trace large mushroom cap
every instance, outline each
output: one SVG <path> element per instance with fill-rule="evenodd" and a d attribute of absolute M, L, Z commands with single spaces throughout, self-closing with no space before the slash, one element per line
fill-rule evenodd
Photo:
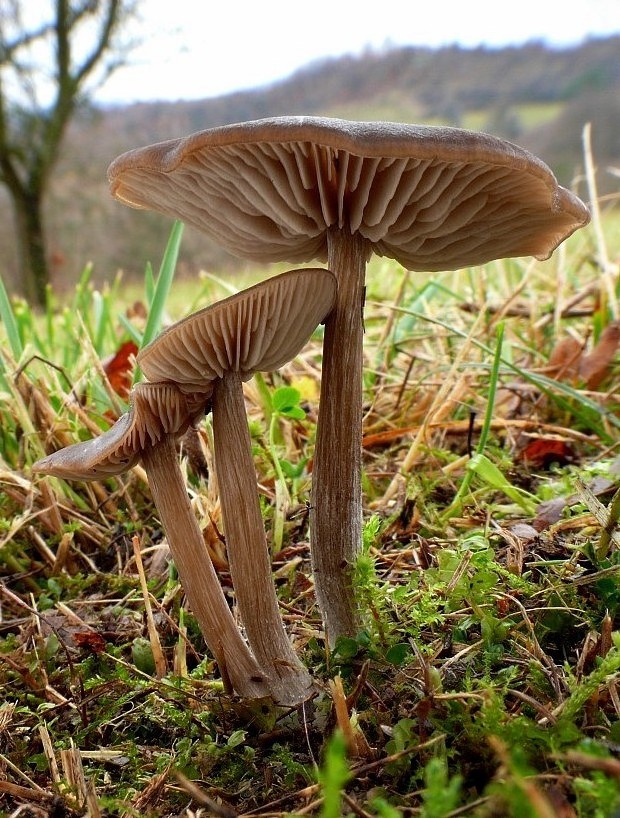
<path fill-rule="evenodd" d="M 69 479 L 84 480 L 99 480 L 126 472 L 138 463 L 145 449 L 154 446 L 165 436 L 171 435 L 176 437 L 182 434 L 201 412 L 208 400 L 209 394 L 186 396 L 172 384 L 143 383 L 137 385 L 132 392 L 130 409 L 108 430 L 95 438 L 65 447 L 37 461 L 33 466 L 33 472 Z"/>
<path fill-rule="evenodd" d="M 273 371 L 292 359 L 307 341 L 318 324 L 323 321 L 332 308 L 336 293 L 336 279 L 330 271 L 320 268 L 305 268 L 278 275 L 196 312 L 168 328 L 138 354 L 137 361 L 145 375 L 150 381 L 172 381 L 186 391 L 205 390 L 211 382 L 229 372 L 237 372 L 242 380 L 247 380 L 257 371 Z"/>
<path fill-rule="evenodd" d="M 376 254 L 391 257 L 413 270 L 438 271 L 485 263 L 495 258 L 525 256 L 548 257 L 561 241 L 589 220 L 588 210 L 576 196 L 559 186 L 551 170 L 534 155 L 500 138 L 461 129 L 380 122 L 360 122 L 314 117 L 281 117 L 221 127 L 124 153 L 111 164 L 108 173 L 113 196 L 131 206 L 155 210 L 180 219 L 206 233 L 232 253 L 261 262 L 326 260 L 327 252 L 326 228 L 344 229 L 364 235 Z"/>

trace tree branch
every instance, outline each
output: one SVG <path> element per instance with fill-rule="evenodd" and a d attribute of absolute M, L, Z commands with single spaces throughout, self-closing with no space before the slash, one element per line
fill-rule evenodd
<path fill-rule="evenodd" d="M 133 12 L 138 0 L 51 0 L 49 15 L 51 20 L 27 28 L 22 25 L 20 12 L 31 0 L 0 0 L 6 4 L 0 12 L 0 184 L 4 184 L 10 193 L 15 212 L 24 227 L 18 241 L 24 262 L 21 276 L 24 283 L 33 272 L 32 258 L 37 257 L 37 300 L 44 299 L 44 284 L 48 280 L 43 231 L 42 204 L 66 129 L 78 105 L 92 90 L 97 81 L 104 81 L 121 62 L 115 52 L 115 35 L 122 21 Z M 81 32 L 86 28 L 88 39 L 83 46 Z M 51 81 L 53 97 L 49 103 Z"/>
<path fill-rule="evenodd" d="M 75 78 L 78 83 L 82 83 L 90 74 L 93 70 L 101 61 L 103 56 L 109 49 L 114 34 L 121 16 L 122 5 L 121 0 L 109 0 L 106 16 L 102 24 L 97 42 L 89 55 L 83 62 L 76 73 Z"/>

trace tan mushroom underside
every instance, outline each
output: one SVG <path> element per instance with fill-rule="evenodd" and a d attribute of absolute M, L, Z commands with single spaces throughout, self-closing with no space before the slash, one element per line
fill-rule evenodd
<path fill-rule="evenodd" d="M 97 437 L 66 447 L 43 458 L 34 465 L 38 473 L 54 475 L 65 479 L 88 480 L 100 480 L 110 476 L 119 475 L 137 464 L 145 451 L 169 435 L 176 437 L 184 433 L 192 421 L 202 410 L 208 399 L 208 393 L 197 396 L 186 396 L 171 384 L 140 383 L 131 392 L 131 405 L 129 411 L 122 415 L 111 428 Z"/>
<path fill-rule="evenodd" d="M 316 327 L 325 317 L 333 305 L 337 282 L 330 271 L 320 268 L 305 268 L 278 275 L 194 313 L 170 327 L 139 353 L 137 360 L 145 375 L 152 381 L 171 381 L 188 391 L 195 389 L 204 391 L 213 380 L 222 378 L 226 372 L 237 372 L 242 380 L 247 380 L 257 371 L 274 371 L 293 358 L 307 341 Z"/>
<path fill-rule="evenodd" d="M 327 259 L 326 227 L 357 231 L 370 242 L 376 254 L 395 258 L 412 270 L 437 271 L 484 263 L 495 258 L 532 255 L 545 259 L 566 236 L 588 221 L 588 211 L 578 198 L 557 185 L 554 175 L 542 161 L 515 145 L 495 137 L 454 128 L 363 122 L 307 117 L 286 117 L 222 127 L 128 152 L 111 163 L 109 177 L 113 194 L 126 204 L 155 210 L 183 220 L 208 234 L 234 254 L 264 262 Z"/>

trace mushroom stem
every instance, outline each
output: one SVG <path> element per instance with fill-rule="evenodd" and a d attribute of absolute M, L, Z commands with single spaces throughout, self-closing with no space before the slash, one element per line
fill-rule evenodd
<path fill-rule="evenodd" d="M 228 372 L 215 383 L 212 402 L 215 462 L 230 569 L 239 609 L 250 646 L 262 670 L 269 678 L 270 690 L 277 703 L 289 705 L 296 705 L 308 698 L 312 691 L 311 678 L 297 656 L 285 631 L 279 609 L 257 491 L 257 486 L 241 380 L 237 372 Z"/>
<path fill-rule="evenodd" d="M 362 502 L 361 491 L 362 389 L 362 364 L 364 286 L 366 263 L 371 251 L 369 243 L 358 234 L 332 229 L 327 232 L 328 248 L 328 267 L 339 280 L 336 305 L 325 322 L 321 391 L 313 468 L 311 513 L 311 558 L 317 602 L 322 613 L 329 644 L 333 647 L 340 636 L 354 637 L 359 625 L 352 582 L 353 565 L 361 549 Z"/>
<path fill-rule="evenodd" d="M 173 436 L 165 436 L 156 446 L 144 448 L 142 461 L 147 474 L 151 492 L 165 530 L 175 564 L 189 604 L 198 622 L 206 642 L 217 662 L 225 682 L 239 695 L 245 698 L 259 698 L 271 695 L 269 683 L 242 637 L 231 613 L 204 543 L 203 537 L 191 507 L 178 462 Z"/>

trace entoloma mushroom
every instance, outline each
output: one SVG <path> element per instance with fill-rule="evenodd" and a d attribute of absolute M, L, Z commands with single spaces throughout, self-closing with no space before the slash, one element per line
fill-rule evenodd
<path fill-rule="evenodd" d="M 372 253 L 393 258 L 411 270 L 432 272 L 482 264 L 496 258 L 524 256 L 547 258 L 558 245 L 590 217 L 582 201 L 559 185 L 550 169 L 532 154 L 502 139 L 461 129 L 306 117 L 285 117 L 225 126 L 128 152 L 116 159 L 108 169 L 112 192 L 123 203 L 168 214 L 202 230 L 234 254 L 261 262 L 325 260 L 338 279 L 337 303 L 326 323 L 321 397 L 314 462 L 311 537 L 315 587 L 331 645 L 342 635 L 355 635 L 358 624 L 351 583 L 351 568 L 361 544 L 361 458 L 363 301 L 366 264 Z"/>
<path fill-rule="evenodd" d="M 294 357 L 332 308 L 336 293 L 336 279 L 328 270 L 308 268 L 278 275 L 195 313 L 169 328 L 138 354 L 137 361 L 145 376 L 154 381 L 168 380 L 189 394 L 208 390 L 211 394 L 215 464 L 230 570 L 239 610 L 249 643 L 276 701 L 294 704 L 308 697 L 312 687 L 311 678 L 297 656 L 283 626 L 278 604 L 260 507 L 242 386 L 256 371 L 273 371 Z"/>
<path fill-rule="evenodd" d="M 208 390 L 188 396 L 172 384 L 140 383 L 132 391 L 130 409 L 107 431 L 95 438 L 69 446 L 47 456 L 33 465 L 33 471 L 66 479 L 99 480 L 125 472 L 141 461 L 146 471 L 150 488 L 164 528 L 176 567 L 189 604 L 198 622 L 206 642 L 217 662 L 226 687 L 244 698 L 266 697 L 272 695 L 268 677 L 262 671 L 243 638 L 235 622 L 206 549 L 203 537 L 191 507 L 178 461 L 175 440 L 203 415 L 210 396 Z"/>

